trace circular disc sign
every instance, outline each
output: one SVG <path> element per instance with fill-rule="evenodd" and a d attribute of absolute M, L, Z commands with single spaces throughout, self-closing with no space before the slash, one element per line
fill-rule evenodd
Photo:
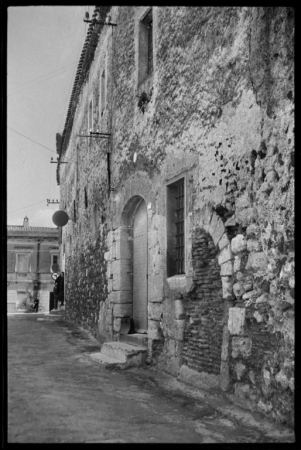
<path fill-rule="evenodd" d="M 53 214 L 52 219 L 53 222 L 56 226 L 61 227 L 65 226 L 68 222 L 69 218 L 68 214 L 64 211 L 62 210 L 58 210 Z"/>
<path fill-rule="evenodd" d="M 52 279 L 56 280 L 58 277 L 58 273 L 54 273 L 51 275 Z"/>

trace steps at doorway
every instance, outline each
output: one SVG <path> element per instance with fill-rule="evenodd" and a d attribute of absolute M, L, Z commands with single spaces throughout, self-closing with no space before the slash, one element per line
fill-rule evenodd
<path fill-rule="evenodd" d="M 147 354 L 147 350 L 146 347 L 135 345 L 130 345 L 124 342 L 116 341 L 106 342 L 102 345 L 101 351 L 96 353 L 90 354 L 89 355 L 92 359 L 107 366 L 113 367 L 126 368 L 130 367 L 143 365 L 145 362 Z"/>
<path fill-rule="evenodd" d="M 120 342 L 124 342 L 130 345 L 141 346 L 147 348 L 148 339 L 147 334 L 133 333 L 135 334 L 120 334 L 119 336 L 119 340 Z"/>

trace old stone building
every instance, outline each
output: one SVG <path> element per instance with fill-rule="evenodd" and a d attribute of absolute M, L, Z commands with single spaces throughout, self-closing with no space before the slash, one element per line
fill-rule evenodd
<path fill-rule="evenodd" d="M 68 319 L 93 332 L 101 342 L 118 341 L 125 325 L 131 316 L 147 348 L 147 362 L 182 379 L 201 385 L 220 387 L 244 406 L 257 410 L 280 422 L 293 423 L 294 373 L 294 9 L 281 7 L 96 7 L 79 62 L 63 133 L 57 135 L 58 166 L 57 179 L 61 189 L 60 208 L 68 213 L 70 220 L 62 230 L 61 260 L 66 272 L 66 314 Z"/>
<path fill-rule="evenodd" d="M 53 307 L 52 290 L 53 292 L 54 281 L 51 276 L 53 272 L 53 266 L 59 262 L 59 231 L 57 228 L 45 227 L 33 227 L 29 225 L 29 220 L 26 215 L 23 222 L 23 226 L 18 226 L 8 225 L 7 230 L 7 312 L 27 311 L 30 300 L 29 296 L 39 298 L 39 310 L 45 312 L 50 311 Z"/>

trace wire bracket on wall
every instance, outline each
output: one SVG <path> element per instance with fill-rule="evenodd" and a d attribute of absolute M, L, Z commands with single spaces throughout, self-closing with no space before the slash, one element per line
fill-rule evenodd
<path fill-rule="evenodd" d="M 102 138 L 106 138 L 108 139 L 111 135 L 110 133 L 96 132 L 90 131 L 88 135 L 86 135 L 80 134 L 76 136 L 81 137 L 93 137 Z"/>
<path fill-rule="evenodd" d="M 53 161 L 53 160 L 52 156 L 51 159 L 50 163 L 53 163 L 58 164 L 59 162 L 59 158 L 57 158 L 57 161 Z M 67 162 L 61 161 L 60 160 L 60 164 L 67 164 Z"/>
<path fill-rule="evenodd" d="M 51 201 L 50 199 L 47 199 L 47 208 L 49 204 L 59 204 L 59 202 L 57 199 L 56 201 L 54 200 Z"/>
<path fill-rule="evenodd" d="M 115 27 L 118 25 L 111 22 L 111 16 L 108 14 L 106 17 L 105 22 L 101 22 L 100 20 L 100 16 L 99 12 L 96 13 L 96 17 L 91 20 L 89 20 L 89 12 L 86 12 L 85 14 L 85 18 L 82 20 L 86 23 L 91 23 L 94 25 L 100 25 L 115 26 Z"/>

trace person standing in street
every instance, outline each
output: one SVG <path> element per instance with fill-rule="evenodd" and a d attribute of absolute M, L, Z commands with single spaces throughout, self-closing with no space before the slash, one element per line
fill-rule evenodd
<path fill-rule="evenodd" d="M 38 313 L 39 305 L 39 299 L 37 298 L 35 298 L 34 303 L 34 309 L 36 313 Z"/>
<path fill-rule="evenodd" d="M 54 291 L 53 289 L 54 295 L 54 304 L 56 310 L 58 307 L 58 301 L 60 301 L 60 306 L 63 306 L 64 304 L 64 274 L 62 271 L 59 276 L 56 278 L 55 282 Z"/>

